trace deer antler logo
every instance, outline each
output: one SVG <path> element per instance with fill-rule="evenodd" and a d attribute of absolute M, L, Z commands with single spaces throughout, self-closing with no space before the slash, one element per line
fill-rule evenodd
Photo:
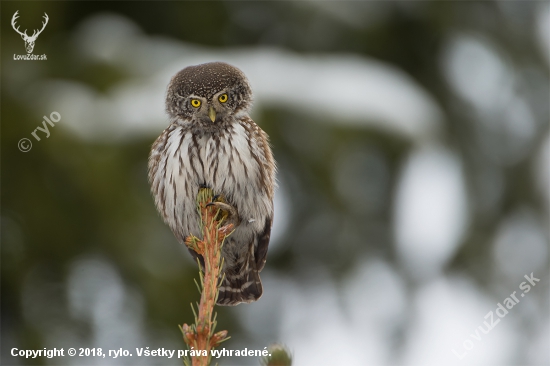
<path fill-rule="evenodd" d="M 39 34 L 43 31 L 47 24 L 49 19 L 46 12 L 44 16 L 45 21 L 42 24 L 42 29 L 38 30 L 34 30 L 32 36 L 28 36 L 26 33 L 27 29 L 23 32 L 19 31 L 19 25 L 16 29 L 16 20 L 19 16 L 18 15 L 18 11 L 16 11 L 11 20 L 11 24 L 14 30 L 19 34 L 20 34 L 25 43 L 25 47 L 28 54 L 32 53 L 35 45 L 35 42 Z"/>

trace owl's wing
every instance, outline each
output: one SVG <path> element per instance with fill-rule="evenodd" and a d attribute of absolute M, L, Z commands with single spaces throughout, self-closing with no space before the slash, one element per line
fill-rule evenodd
<path fill-rule="evenodd" d="M 254 256 L 256 261 L 256 266 L 258 273 L 264 268 L 266 261 L 271 230 L 272 224 L 273 219 L 271 217 L 267 217 L 265 223 L 264 228 L 258 237 L 258 244 L 255 250 Z"/>

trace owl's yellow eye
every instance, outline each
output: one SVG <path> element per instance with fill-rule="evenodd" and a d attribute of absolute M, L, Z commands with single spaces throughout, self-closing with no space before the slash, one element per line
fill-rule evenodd
<path fill-rule="evenodd" d="M 191 101 L 191 105 L 196 108 L 197 108 L 201 105 L 201 101 L 197 99 L 192 99 Z"/>
<path fill-rule="evenodd" d="M 228 98 L 228 95 L 227 94 L 224 94 L 220 95 L 218 99 L 219 101 L 219 102 L 223 103 L 227 102 Z"/>

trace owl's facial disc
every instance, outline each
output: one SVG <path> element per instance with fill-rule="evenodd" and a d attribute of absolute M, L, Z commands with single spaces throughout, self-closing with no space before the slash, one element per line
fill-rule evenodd
<path fill-rule="evenodd" d="M 227 92 L 224 90 L 215 94 L 209 99 L 205 99 L 204 107 L 199 110 L 202 119 L 213 123 L 217 123 L 225 119 L 227 116 L 232 114 L 232 107 L 229 102 L 230 98 Z"/>
<path fill-rule="evenodd" d="M 202 103 L 198 107 L 194 107 L 195 111 L 195 116 L 199 119 L 204 123 L 211 124 L 215 124 L 221 121 L 227 116 L 228 112 L 225 106 L 221 105 L 214 100 L 210 101 L 203 99 Z"/>

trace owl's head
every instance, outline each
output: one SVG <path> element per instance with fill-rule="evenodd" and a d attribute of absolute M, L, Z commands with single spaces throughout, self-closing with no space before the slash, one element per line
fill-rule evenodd
<path fill-rule="evenodd" d="M 173 77 L 168 87 L 166 101 L 166 110 L 172 120 L 181 119 L 206 126 L 211 126 L 225 122 L 238 115 L 247 112 L 251 105 L 252 101 L 251 89 L 248 80 L 242 71 L 228 64 L 220 62 L 212 62 L 184 68 Z"/>

